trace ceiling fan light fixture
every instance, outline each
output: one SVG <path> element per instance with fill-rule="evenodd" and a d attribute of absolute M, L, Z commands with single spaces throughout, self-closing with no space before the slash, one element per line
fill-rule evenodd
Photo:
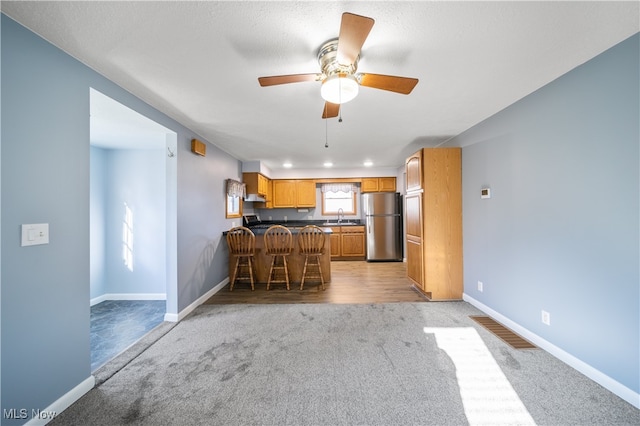
<path fill-rule="evenodd" d="M 357 96 L 359 89 L 359 85 L 356 79 L 353 75 L 340 73 L 328 76 L 322 83 L 321 92 L 321 96 L 326 101 L 335 104 L 342 104 L 351 101 Z"/>

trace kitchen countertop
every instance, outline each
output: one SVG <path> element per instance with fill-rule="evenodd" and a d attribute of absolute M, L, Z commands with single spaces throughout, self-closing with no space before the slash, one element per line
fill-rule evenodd
<path fill-rule="evenodd" d="M 288 222 L 280 221 L 264 221 L 258 226 L 249 227 L 255 235 L 264 235 L 269 226 L 274 225 L 282 225 L 288 228 L 293 234 L 297 234 L 304 226 L 311 225 L 315 225 L 321 227 L 325 233 L 332 233 L 331 227 L 364 225 L 358 220 L 346 221 L 339 223 L 335 221 L 286 221 Z M 227 231 L 223 231 L 223 235 L 227 235 Z"/>

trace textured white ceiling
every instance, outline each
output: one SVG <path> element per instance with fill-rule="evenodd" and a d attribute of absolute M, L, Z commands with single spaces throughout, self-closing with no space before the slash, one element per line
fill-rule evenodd
<path fill-rule="evenodd" d="M 398 167 L 410 153 L 423 146 L 435 146 L 471 127 L 640 30 L 638 2 L 447 2 L 344 2 L 215 2 L 211 1 L 113 2 L 1 2 L 2 11 L 92 68 L 244 162 L 259 160 L 275 171 L 288 159 L 297 168 L 320 168 L 325 161 L 332 161 L 335 168 L 359 168 L 364 160 L 373 160 L 375 167 Z M 376 23 L 364 45 L 358 71 L 418 78 L 420 82 L 409 96 L 363 87 L 356 99 L 342 106 L 342 121 L 321 119 L 323 103 L 318 81 L 262 88 L 257 81 L 258 76 L 319 72 L 316 53 L 322 43 L 338 36 L 341 14 L 346 11 L 374 18 Z"/>

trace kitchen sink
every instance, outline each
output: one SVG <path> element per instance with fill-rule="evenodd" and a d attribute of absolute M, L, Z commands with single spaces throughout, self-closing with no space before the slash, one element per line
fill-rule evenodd
<path fill-rule="evenodd" d="M 342 223 L 334 222 L 326 222 L 321 225 L 326 226 L 352 226 L 359 225 L 358 223 L 346 222 L 340 222 Z"/>

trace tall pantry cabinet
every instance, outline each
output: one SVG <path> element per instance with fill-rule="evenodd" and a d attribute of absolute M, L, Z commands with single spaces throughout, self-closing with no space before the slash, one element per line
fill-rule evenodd
<path fill-rule="evenodd" d="M 407 277 L 431 300 L 458 300 L 462 298 L 463 286 L 462 243 L 462 194 L 461 171 L 461 148 L 424 148 L 413 155 L 406 160 L 406 193 L 405 197 Z"/>

